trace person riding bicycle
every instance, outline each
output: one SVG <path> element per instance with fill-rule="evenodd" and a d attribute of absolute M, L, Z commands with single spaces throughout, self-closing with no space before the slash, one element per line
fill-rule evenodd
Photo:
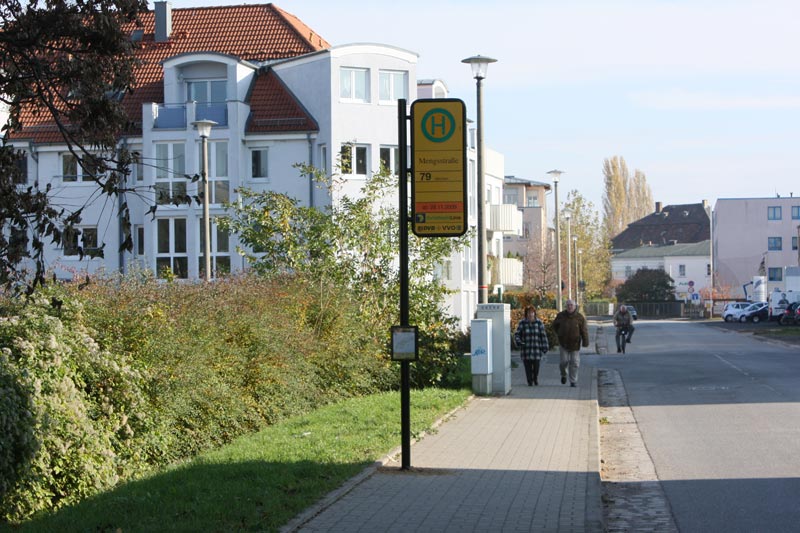
<path fill-rule="evenodd" d="M 620 340 L 623 335 L 623 327 L 627 333 L 623 341 L 626 343 L 630 343 L 634 330 L 632 315 L 623 303 L 613 317 L 613 322 L 616 329 L 615 337 L 617 348 L 617 353 L 622 353 L 622 346 Z"/>

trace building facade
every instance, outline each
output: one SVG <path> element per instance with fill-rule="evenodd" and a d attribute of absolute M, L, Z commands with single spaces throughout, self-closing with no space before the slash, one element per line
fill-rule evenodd
<path fill-rule="evenodd" d="M 719 291 L 731 298 L 743 298 L 752 291 L 745 288 L 756 277 L 766 277 L 767 293 L 786 290 L 785 268 L 798 266 L 798 239 L 800 228 L 800 198 L 786 197 L 733 199 L 729 198 L 718 199 L 714 207 L 713 218 L 713 246 L 715 286 Z"/>
<path fill-rule="evenodd" d="M 296 17 L 272 4 L 173 9 L 168 2 L 156 2 L 155 10 L 142 16 L 143 28 L 131 28 L 131 38 L 139 43 L 138 86 L 122 102 L 137 128 L 119 143 L 139 156 L 128 179 L 135 191 L 112 201 L 97 195 L 97 185 L 72 155 L 55 128 L 33 115 L 23 116 L 25 126 L 11 137 L 11 142 L 25 153 L 29 182 L 51 187 L 57 201 L 69 207 L 85 206 L 79 233 L 62 247 L 49 246 L 45 258 L 57 277 L 67 280 L 78 274 L 143 267 L 163 276 L 192 280 L 203 277 L 204 259 L 203 213 L 201 203 L 193 200 L 201 194 L 202 142 L 194 123 L 208 119 L 215 123 L 207 140 L 212 275 L 248 269 L 245 258 L 237 252 L 238 240 L 215 226 L 214 219 L 226 213 L 224 203 L 238 201 L 238 188 L 284 193 L 309 206 L 325 206 L 338 201 L 343 195 L 356 196 L 368 177 L 382 166 L 399 174 L 398 101 L 426 97 L 447 97 L 446 85 L 439 80 L 416 81 L 417 53 L 381 44 L 330 45 Z M 476 236 L 470 247 L 442 267 L 442 276 L 454 293 L 448 307 L 466 325 L 472 317 L 477 300 Z M 486 204 L 502 208 L 503 155 L 486 149 Z M 474 135 L 471 131 L 468 153 L 468 224 L 476 227 L 476 167 Z M 294 167 L 305 163 L 336 177 L 341 186 L 330 194 Z M 489 223 L 487 253 L 502 256 L 503 232 L 520 230 Z M 117 253 L 123 238 L 121 210 L 129 208 L 134 250 Z M 104 247 L 104 257 L 90 258 L 81 252 Z"/>

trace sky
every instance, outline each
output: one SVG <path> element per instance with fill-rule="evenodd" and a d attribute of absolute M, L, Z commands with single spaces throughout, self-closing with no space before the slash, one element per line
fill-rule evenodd
<path fill-rule="evenodd" d="M 670 205 L 733 198 L 800 195 L 800 2 L 793 0 L 623 0 L 428 1 L 277 0 L 272 3 L 296 16 L 333 45 L 369 42 L 391 45 L 418 53 L 417 79 L 442 79 L 453 97 L 466 102 L 468 118 L 476 118 L 476 86 L 470 68 L 460 60 L 478 54 L 495 58 L 483 83 L 484 135 L 486 146 L 505 155 L 505 174 L 550 183 L 549 170 L 560 169 L 559 200 L 575 189 L 602 212 L 603 159 L 621 155 L 632 174 L 636 168 L 645 173 L 655 201 Z M 171 0 L 174 8 L 253 3 L 246 0 Z"/>

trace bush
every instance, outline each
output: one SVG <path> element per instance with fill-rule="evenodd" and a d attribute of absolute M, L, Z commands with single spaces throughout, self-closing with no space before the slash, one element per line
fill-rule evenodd
<path fill-rule="evenodd" d="M 0 511 L 5 520 L 20 521 L 38 511 L 55 509 L 160 466 L 190 457 L 278 421 L 345 398 L 398 388 L 400 367 L 388 359 L 389 326 L 361 321 L 363 310 L 349 291 L 327 284 L 286 276 L 267 279 L 249 274 L 217 280 L 213 284 L 164 282 L 140 271 L 127 276 L 94 277 L 89 284 L 53 285 L 26 302 L 7 301 L 0 324 L 0 395 Z M 420 327 L 420 361 L 414 365 L 414 385 L 463 385 L 463 336 L 446 321 Z"/>
<path fill-rule="evenodd" d="M 57 299 L 51 301 L 41 294 L 9 308 L 13 314 L 0 320 L 0 382 L 5 400 L 0 405 L 0 417 L 3 426 L 13 428 L 0 434 L 0 449 L 7 451 L 0 460 L 1 495 L 0 514 L 6 520 L 20 520 L 41 510 L 58 508 L 113 485 L 126 470 L 128 444 L 133 434 L 143 397 L 141 388 L 142 376 L 128 365 L 124 359 L 101 349 L 88 334 L 82 321 L 81 306 Z"/>

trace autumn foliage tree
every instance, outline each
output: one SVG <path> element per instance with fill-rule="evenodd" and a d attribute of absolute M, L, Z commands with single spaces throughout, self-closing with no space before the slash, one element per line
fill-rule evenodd
<path fill-rule="evenodd" d="M 624 230 L 628 224 L 645 216 L 652 212 L 653 206 L 652 192 L 649 186 L 644 172 L 636 169 L 632 178 L 623 156 L 614 156 L 604 160 L 603 169 L 605 191 L 603 198 L 604 220 L 606 235 L 609 240 Z"/>

